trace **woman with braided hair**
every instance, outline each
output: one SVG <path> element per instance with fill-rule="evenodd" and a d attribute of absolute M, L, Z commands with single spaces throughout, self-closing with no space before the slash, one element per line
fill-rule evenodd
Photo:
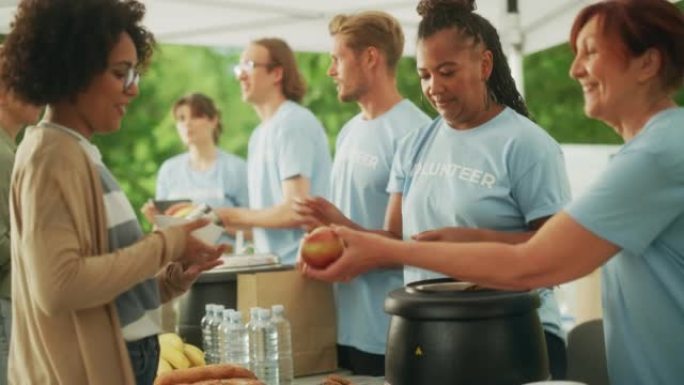
<path fill-rule="evenodd" d="M 516 244 L 528 240 L 541 225 L 570 201 L 569 185 L 560 146 L 545 131 L 528 119 L 527 108 L 513 81 L 497 32 L 491 23 L 473 11 L 473 1 L 422 0 L 417 7 L 422 19 L 419 26 L 417 49 L 417 68 L 424 94 L 440 115 L 433 122 L 403 139 L 396 152 L 387 189 L 389 193 L 399 195 L 395 209 L 401 212 L 402 239 L 419 241 L 474 242 L 487 240 Z M 565 371 L 565 345 L 559 310 L 552 289 L 540 289 L 542 304 L 539 312 L 546 336 L 553 378 L 563 378 Z M 433 271 L 406 266 L 404 270 L 404 284 L 443 276 Z"/>

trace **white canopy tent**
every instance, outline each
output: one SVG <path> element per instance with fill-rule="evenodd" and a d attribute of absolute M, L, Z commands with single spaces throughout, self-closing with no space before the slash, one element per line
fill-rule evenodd
<path fill-rule="evenodd" d="M 330 45 L 327 30 L 327 23 L 333 15 L 372 9 L 383 10 L 392 14 L 402 23 L 407 37 L 406 51 L 410 54 L 414 52 L 416 31 L 419 20 L 416 10 L 417 0 L 349 0 L 341 1 L 309 0 L 145 0 L 149 10 L 147 24 L 158 36 L 161 41 L 185 44 L 202 45 L 243 46 L 252 39 L 265 36 L 279 36 L 291 43 L 294 49 L 306 51 L 327 51 Z M 580 0 L 479 0 L 477 4 L 479 12 L 495 24 L 504 36 L 511 37 L 510 28 L 516 28 L 519 42 L 524 53 L 534 52 L 566 40 L 571 22 L 577 11 L 589 2 Z M 517 3 L 519 12 L 519 26 L 514 25 L 515 21 L 507 17 L 508 3 Z"/>
<path fill-rule="evenodd" d="M 415 10 L 418 0 L 352 0 L 336 1 L 314 0 L 142 0 L 149 7 L 145 24 L 152 30 L 159 41 L 167 43 L 230 47 L 242 47 L 255 38 L 267 36 L 276 36 L 285 39 L 297 51 L 327 52 L 331 46 L 326 24 L 334 14 L 374 9 L 389 12 L 402 23 L 406 37 L 405 54 L 412 55 L 415 51 L 415 39 L 419 18 Z M 565 41 L 573 18 L 577 11 L 592 0 L 478 0 L 478 11 L 495 25 L 503 38 L 515 77 L 520 82 L 522 78 L 522 55 L 538 51 Z M 7 33 L 19 0 L 0 0 L 0 32 Z M 518 13 L 508 13 L 517 8 Z"/>
<path fill-rule="evenodd" d="M 405 54 L 412 55 L 415 51 L 415 40 L 419 17 L 415 11 L 418 0 L 345 0 L 341 1 L 323 0 L 141 0 L 149 7 L 145 24 L 152 30 L 159 41 L 167 43 L 229 47 L 243 47 L 251 40 L 267 36 L 282 37 L 297 51 L 327 52 L 331 46 L 326 26 L 332 16 L 339 13 L 348 13 L 364 10 L 383 10 L 395 16 L 403 25 L 406 38 Z M 522 55 L 539 51 L 567 40 L 573 18 L 582 7 L 597 0 L 476 0 L 477 11 L 493 23 L 499 31 L 507 51 L 514 77 L 520 85 L 522 81 Z M 0 32 L 5 33 L 9 30 L 18 0 L 0 0 Z"/>
<path fill-rule="evenodd" d="M 231 46 L 242 47 L 253 39 L 265 36 L 279 36 L 289 42 L 295 50 L 321 52 L 329 51 L 330 45 L 327 24 L 333 15 L 371 9 L 383 10 L 392 14 L 402 23 L 406 37 L 405 53 L 411 55 L 415 52 L 415 40 L 419 18 L 416 12 L 417 0 L 350 0 L 340 1 L 308 0 L 145 0 L 150 10 L 147 24 L 157 35 L 161 41 L 183 44 Z M 514 76 L 518 84 L 522 84 L 522 58 L 524 54 L 535 52 L 566 41 L 573 18 L 582 7 L 588 4 L 589 0 L 481 0 L 476 2 L 478 11 L 495 25 L 503 38 Z"/>

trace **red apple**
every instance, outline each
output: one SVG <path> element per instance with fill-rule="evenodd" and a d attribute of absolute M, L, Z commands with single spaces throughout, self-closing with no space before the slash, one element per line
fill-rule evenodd
<path fill-rule="evenodd" d="M 301 249 L 301 255 L 304 261 L 309 265 L 315 268 L 324 268 L 333 262 L 341 256 L 343 252 L 343 242 L 335 232 L 330 227 L 322 226 L 315 229 L 305 237 Z"/>

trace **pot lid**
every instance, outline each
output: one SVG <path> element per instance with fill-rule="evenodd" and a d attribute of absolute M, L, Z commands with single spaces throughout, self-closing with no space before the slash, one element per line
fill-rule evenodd
<path fill-rule="evenodd" d="M 541 302 L 536 291 L 506 291 L 487 288 L 468 282 L 457 281 L 447 278 L 415 282 L 391 292 L 385 300 L 385 311 L 392 315 L 397 315 L 408 318 L 441 320 L 466 319 L 495 318 L 532 311 L 539 307 Z"/>

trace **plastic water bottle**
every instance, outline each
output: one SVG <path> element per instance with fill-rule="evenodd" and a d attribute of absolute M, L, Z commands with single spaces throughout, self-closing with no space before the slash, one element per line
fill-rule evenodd
<path fill-rule="evenodd" d="M 277 333 L 277 345 L 279 369 L 279 377 L 281 385 L 291 385 L 294 377 L 293 372 L 293 360 L 291 338 L 291 325 L 284 315 L 284 305 L 274 305 L 272 308 L 272 314 L 271 321 Z"/>
<path fill-rule="evenodd" d="M 259 307 L 251 307 L 249 314 L 249 321 L 245 324 L 245 328 L 247 332 L 248 337 L 249 349 L 249 369 L 253 372 L 255 372 L 253 356 L 251 334 L 252 334 L 252 330 L 257 321 L 258 317 Z"/>
<path fill-rule="evenodd" d="M 205 358 L 208 364 L 218 364 L 220 360 L 219 354 L 220 348 L 219 335 L 219 331 L 222 320 L 222 314 L 225 306 L 216 304 L 214 307 L 214 312 L 209 324 L 210 334 L 209 349 L 205 351 Z"/>
<path fill-rule="evenodd" d="M 211 340 L 211 334 L 210 323 L 214 316 L 214 304 L 205 304 L 205 314 L 201 320 L 200 324 L 202 333 L 202 348 L 205 353 L 205 358 L 208 362 L 210 360 Z"/>
<path fill-rule="evenodd" d="M 229 327 L 230 323 L 230 316 L 236 310 L 228 308 L 230 309 L 224 309 L 222 313 L 221 322 L 219 325 L 218 336 L 218 342 L 217 363 L 226 363 L 225 359 L 227 352 L 227 347 L 229 343 L 227 331 L 228 332 Z"/>
<path fill-rule="evenodd" d="M 225 354 L 223 358 L 223 362 L 240 366 L 245 368 L 249 368 L 250 359 L 249 344 L 249 335 L 246 327 L 242 322 L 242 313 L 239 311 L 235 311 L 230 314 L 230 321 L 226 330 L 226 337 Z"/>
<path fill-rule="evenodd" d="M 256 322 L 251 325 L 250 332 L 250 357 L 254 373 L 259 379 L 268 385 L 279 385 L 277 339 L 277 331 L 274 326 L 270 321 L 270 311 L 267 309 L 259 309 Z"/>
<path fill-rule="evenodd" d="M 246 325 L 248 336 L 249 343 L 250 363 L 250 370 L 255 373 L 258 378 L 261 378 L 261 373 L 256 373 L 261 370 L 261 367 L 257 367 L 257 363 L 260 356 L 257 352 L 257 340 L 258 326 L 259 328 L 261 323 L 260 318 L 260 308 L 256 307 L 252 307 L 250 310 L 250 320 Z M 262 350 L 263 344 L 259 344 L 259 350 Z M 261 353 L 263 356 L 263 352 L 258 352 Z"/>
<path fill-rule="evenodd" d="M 284 316 L 284 306 L 279 304 L 272 306 L 272 314 L 271 321 L 277 332 L 277 343 L 279 374 L 279 385 L 291 385 L 293 381 L 293 362 L 291 340 L 291 327 L 289 322 Z"/>

